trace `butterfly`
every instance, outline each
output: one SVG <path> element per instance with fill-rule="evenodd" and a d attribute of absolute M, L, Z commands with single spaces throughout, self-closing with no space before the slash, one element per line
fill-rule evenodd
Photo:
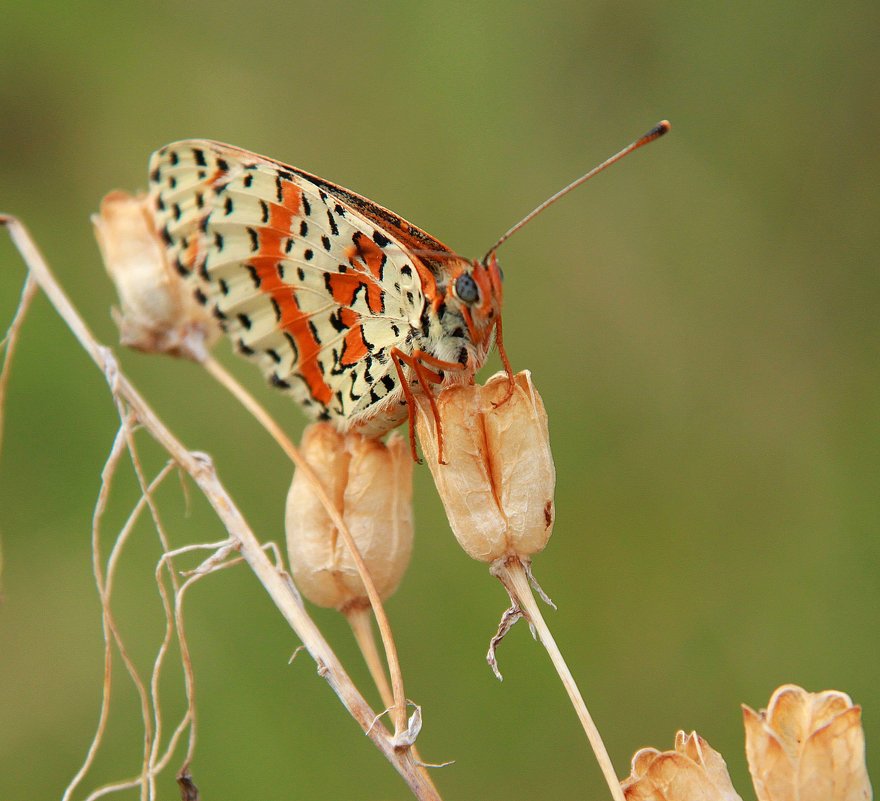
<path fill-rule="evenodd" d="M 437 418 L 435 393 L 446 385 L 472 382 L 495 343 L 513 390 L 513 372 L 503 346 L 501 311 L 503 298 L 502 275 L 495 253 L 500 244 L 550 204 L 626 154 L 667 132 L 669 125 L 665 120 L 632 144 L 552 196 L 505 233 L 481 260 L 464 259 L 444 244 L 391 211 L 346 188 L 284 163 L 224 143 L 196 139 L 174 142 L 154 152 L 149 163 L 150 200 L 168 263 L 191 285 L 196 299 L 211 311 L 241 354 L 256 360 L 271 384 L 291 395 L 312 418 L 331 422 L 338 430 L 378 437 L 410 418 L 410 444 L 415 457 L 414 425 L 415 392 L 425 393 Z M 438 421 L 439 450 L 442 455 L 442 433 Z"/>
<path fill-rule="evenodd" d="M 158 233 L 169 262 L 192 287 L 197 300 L 209 308 L 240 353 L 257 361 L 271 384 L 289 394 L 315 419 L 329 421 L 338 429 L 379 437 L 413 414 L 413 392 L 425 392 L 433 404 L 435 388 L 470 380 L 485 362 L 494 340 L 509 376 L 513 376 L 501 336 L 502 275 L 493 251 L 485 261 L 464 259 L 436 239 L 385 208 L 349 190 L 301 170 L 232 146 L 208 140 L 183 140 L 154 152 L 149 165 L 150 193 Z"/>

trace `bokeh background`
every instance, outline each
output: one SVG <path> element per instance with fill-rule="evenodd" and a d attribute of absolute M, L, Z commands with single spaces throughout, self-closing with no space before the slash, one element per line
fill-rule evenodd
<path fill-rule="evenodd" d="M 148 154 L 167 141 L 194 136 L 220 139 L 288 161 L 374 198 L 468 255 L 481 255 L 499 234 L 540 200 L 666 116 L 674 131 L 558 204 L 504 247 L 506 344 L 515 368 L 531 368 L 548 408 L 558 473 L 558 526 L 534 570 L 560 609 L 548 616 L 622 776 L 640 746 L 671 747 L 676 728 L 696 729 L 724 754 L 742 797 L 753 797 L 743 754 L 739 703 L 762 706 L 779 683 L 845 690 L 862 703 L 875 782 L 880 740 L 880 576 L 878 248 L 880 9 L 876 2 L 627 2 L 473 3 L 194 1 L 185 3 L 5 2 L 0 27 L 0 207 L 25 219 L 72 298 L 103 342 L 114 343 L 113 292 L 100 263 L 88 220 L 106 190 L 145 187 Z M 56 798 L 83 758 L 98 716 L 102 657 L 100 615 L 90 567 L 90 517 L 117 420 L 105 383 L 42 297 L 27 321 L 9 389 L 0 479 L 3 564 L 0 615 L 0 800 Z M 426 468 L 416 470 L 417 543 L 410 572 L 389 605 L 411 697 L 423 706 L 422 754 L 431 761 L 457 760 L 436 777 L 447 799 L 604 798 L 607 791 L 545 655 L 520 625 L 501 646 L 502 685 L 491 676 L 483 656 L 507 597 L 482 565 L 468 561 L 451 536 Z M 187 609 L 201 726 L 194 775 L 206 799 L 405 799 L 409 791 L 348 717 L 306 656 L 287 664 L 297 643 L 246 568 L 221 573 L 193 589 Z M 290 466 L 259 428 L 194 365 L 125 352 L 122 366 L 189 447 L 209 451 L 256 532 L 279 542 Z M 146 668 L 161 634 L 162 618 L 152 575 L 158 551 L 152 526 L 140 525 L 121 565 L 117 612 L 135 658 Z M 88 785 L 132 775 L 139 763 L 140 735 L 135 696 L 118 670 L 109 736 Z M 173 479 L 160 495 L 166 525 L 175 544 L 219 538 L 220 527 L 196 497 L 188 507 Z M 304 418 L 222 344 L 223 358 L 298 438 Z M 10 320 L 25 271 L 5 236 L 0 243 L 0 320 Z M 343 621 L 329 611 L 314 614 L 357 680 L 369 685 Z M 120 476 L 108 515 L 108 537 L 135 498 L 131 479 Z M 180 709 L 179 682 L 168 676 L 168 713 Z M 143 438 L 143 461 L 155 471 L 162 455 Z M 162 798 L 175 798 L 174 764 L 161 784 Z"/>

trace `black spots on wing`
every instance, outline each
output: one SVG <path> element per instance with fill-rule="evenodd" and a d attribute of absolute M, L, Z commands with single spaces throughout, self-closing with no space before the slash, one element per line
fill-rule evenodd
<path fill-rule="evenodd" d="M 176 177 L 172 175 L 168 178 L 168 182 L 169 188 L 174 189 L 176 189 L 177 185 L 177 181 Z"/>
<path fill-rule="evenodd" d="M 177 152 L 172 150 L 169 154 L 169 163 L 173 166 L 177 166 L 179 162 L 179 156 Z"/>
<path fill-rule="evenodd" d="M 191 272 L 183 263 L 178 255 L 175 259 L 175 266 L 177 271 L 181 276 L 185 277 L 191 274 Z"/>
<path fill-rule="evenodd" d="M 200 182 L 205 180 L 207 176 L 207 172 L 204 170 L 198 170 L 197 173 L 197 178 Z"/>
<path fill-rule="evenodd" d="M 343 274 L 348 272 L 348 265 L 341 263 L 340 262 L 337 266 L 338 272 Z"/>
<path fill-rule="evenodd" d="M 277 174 L 282 180 L 290 182 L 294 182 L 294 174 L 288 171 L 284 170 L 279 170 Z"/>
<path fill-rule="evenodd" d="M 462 346 L 459 350 L 456 358 L 457 362 L 463 366 L 467 365 L 468 359 L 468 353 L 466 347 Z"/>
<path fill-rule="evenodd" d="M 304 257 L 306 261 L 311 261 L 313 258 L 314 254 L 312 250 L 307 248 L 304 252 Z"/>
<path fill-rule="evenodd" d="M 213 315 L 222 323 L 228 319 L 227 315 L 216 305 L 215 305 L 212 310 Z"/>
<path fill-rule="evenodd" d="M 305 280 L 305 273 L 302 267 L 298 267 L 297 270 L 297 276 L 300 282 L 304 282 Z"/>
<path fill-rule="evenodd" d="M 252 326 L 252 320 L 246 313 L 240 313 L 236 316 L 239 322 L 246 330 L 250 330 Z"/>
<path fill-rule="evenodd" d="M 317 420 L 325 422 L 331 420 L 330 415 L 326 408 L 319 413 Z"/>
<path fill-rule="evenodd" d="M 228 283 L 224 278 L 218 279 L 218 283 L 221 293 L 225 296 L 229 296 L 230 289 Z"/>
<path fill-rule="evenodd" d="M 228 172 L 229 168 L 228 164 L 226 160 L 218 157 L 216 163 L 217 168 L 223 172 Z"/>
<path fill-rule="evenodd" d="M 372 405 L 381 401 L 381 397 L 378 395 L 373 387 L 371 387 L 369 392 L 369 396 L 370 400 L 369 405 Z"/>
<path fill-rule="evenodd" d="M 341 308 L 339 308 L 330 314 L 329 320 L 334 329 L 340 333 L 348 330 L 346 325 L 341 320 Z"/>
<path fill-rule="evenodd" d="M 307 198 L 303 193 L 302 200 L 302 208 L 305 216 L 311 216 L 311 207 Z"/>
<path fill-rule="evenodd" d="M 248 272 L 250 276 L 255 288 L 258 289 L 261 287 L 262 280 L 255 266 L 248 264 L 244 264 L 244 266 Z"/>
<path fill-rule="evenodd" d="M 395 337 L 399 338 L 400 336 L 400 332 L 399 328 L 396 324 L 392 323 L 391 326 L 392 333 L 393 333 Z"/>
<path fill-rule="evenodd" d="M 429 336 L 430 326 L 431 320 L 429 314 L 429 306 L 427 303 L 423 308 L 420 319 L 421 325 L 421 331 L 424 336 Z"/>
<path fill-rule="evenodd" d="M 264 224 L 268 223 L 269 219 L 269 209 L 268 205 L 262 198 L 259 202 L 261 211 L 261 222 Z"/>
<path fill-rule="evenodd" d="M 159 211 L 166 211 L 166 205 L 160 193 L 156 198 L 156 206 Z"/>
<path fill-rule="evenodd" d="M 304 237 L 308 236 L 309 228 L 308 224 L 305 220 L 301 220 L 299 230 L 300 236 Z"/>
<path fill-rule="evenodd" d="M 283 201 L 283 192 L 282 179 L 280 174 L 276 174 L 275 180 L 276 194 L 276 199 L 279 204 Z"/>
<path fill-rule="evenodd" d="M 288 344 L 292 351 L 293 355 L 293 359 L 294 363 L 298 360 L 298 349 L 294 337 L 288 332 L 284 330 L 283 334 Z"/>
<path fill-rule="evenodd" d="M 160 166 L 156 166 L 150 173 L 149 177 L 151 182 L 155 184 L 159 183 L 161 176 L 161 170 Z"/>
<path fill-rule="evenodd" d="M 313 338 L 316 343 L 321 344 L 321 338 L 317 329 L 313 321 L 309 319 L 308 323 L 308 327 L 311 333 Z"/>
<path fill-rule="evenodd" d="M 253 181 L 253 173 L 247 173 L 244 177 L 242 181 L 244 188 L 251 188 Z"/>
<path fill-rule="evenodd" d="M 259 249 L 259 239 L 257 231 L 251 227 L 247 227 L 246 229 L 251 241 L 251 251 L 256 253 Z"/>
<path fill-rule="evenodd" d="M 210 281 L 210 276 L 208 272 L 207 265 L 207 258 L 202 258 L 199 263 L 197 272 L 202 279 L 206 281 Z"/>
<path fill-rule="evenodd" d="M 390 240 L 385 236 L 377 229 L 373 233 L 373 240 L 381 249 L 388 245 Z"/>
<path fill-rule="evenodd" d="M 168 230 L 167 224 L 160 229 L 160 235 L 165 245 L 170 247 L 173 243 L 173 240 Z"/>
<path fill-rule="evenodd" d="M 373 365 L 373 357 L 371 354 L 367 354 L 364 358 L 364 377 L 366 381 L 371 385 L 375 380 L 370 371 Z"/>
<path fill-rule="evenodd" d="M 452 331 L 450 335 L 453 338 L 462 338 L 465 336 L 463 328 L 459 326 Z"/>
<path fill-rule="evenodd" d="M 280 364 L 282 360 L 281 356 L 272 348 L 267 348 L 265 351 L 268 356 L 277 364 Z"/>
<path fill-rule="evenodd" d="M 407 263 L 401 267 L 400 271 L 401 275 L 411 278 L 412 276 L 412 268 Z"/>
<path fill-rule="evenodd" d="M 257 352 L 245 343 L 243 339 L 240 338 L 236 340 L 236 346 L 240 353 L 246 356 L 252 356 Z"/>
<path fill-rule="evenodd" d="M 326 235 L 322 235 L 321 239 L 322 245 L 326 251 L 330 252 L 331 248 L 331 244 L 330 239 Z"/>
<path fill-rule="evenodd" d="M 285 253 L 288 255 L 294 246 L 294 241 L 292 238 L 288 238 L 285 243 Z"/>
<path fill-rule="evenodd" d="M 175 202 L 172 206 L 172 216 L 174 217 L 175 221 L 179 221 L 181 217 L 181 209 L 179 204 Z"/>
<path fill-rule="evenodd" d="M 207 163 L 203 149 L 197 148 L 192 148 L 192 152 L 196 165 L 202 167 L 206 167 Z"/>
<path fill-rule="evenodd" d="M 335 213 L 341 217 L 345 217 L 345 208 L 341 204 L 337 203 L 334 208 Z"/>
<path fill-rule="evenodd" d="M 209 215 L 203 215 L 198 222 L 198 228 L 203 234 L 207 233 L 208 224 L 209 220 Z"/>
<path fill-rule="evenodd" d="M 393 288 L 395 291 L 395 293 L 400 293 L 401 289 L 400 285 L 397 281 L 393 283 Z"/>
<path fill-rule="evenodd" d="M 280 322 L 282 317 L 282 310 L 279 304 L 276 299 L 272 296 L 271 301 L 277 322 Z"/>
<path fill-rule="evenodd" d="M 194 291 L 194 296 L 197 301 L 200 305 L 207 305 L 208 301 L 207 297 L 201 289 L 197 288 Z"/>
<path fill-rule="evenodd" d="M 290 389 L 291 387 L 290 383 L 281 378 L 274 372 L 269 375 L 269 382 L 277 388 L 282 389 Z"/>
<path fill-rule="evenodd" d="M 224 203 L 224 210 L 226 217 L 232 214 L 234 209 L 234 205 L 232 199 L 230 195 L 226 195 Z"/>
<path fill-rule="evenodd" d="M 322 202 L 326 203 L 327 199 L 327 194 L 321 189 L 319 189 L 319 196 Z"/>
<path fill-rule="evenodd" d="M 201 192 L 196 191 L 194 194 L 197 208 L 200 209 L 204 207 L 204 198 Z"/>
<path fill-rule="evenodd" d="M 276 265 L 276 272 L 280 280 L 284 280 L 285 272 L 284 262 L 278 262 Z"/>
<path fill-rule="evenodd" d="M 214 235 L 214 240 L 215 246 L 218 251 L 222 251 L 224 246 L 224 239 L 221 233 L 215 230 Z"/>
<path fill-rule="evenodd" d="M 330 227 L 331 233 L 334 237 L 339 235 L 339 229 L 334 216 L 332 212 L 328 208 L 327 213 L 328 220 Z"/>
<path fill-rule="evenodd" d="M 407 291 L 405 294 L 407 302 L 411 305 L 414 305 L 415 301 L 414 295 L 411 291 Z"/>
<path fill-rule="evenodd" d="M 391 392 L 395 387 L 396 383 L 391 375 L 386 373 L 386 374 L 382 376 L 381 381 L 387 392 Z"/>

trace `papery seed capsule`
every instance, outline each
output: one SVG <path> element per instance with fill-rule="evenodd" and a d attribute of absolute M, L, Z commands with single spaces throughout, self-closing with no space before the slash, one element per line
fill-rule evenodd
<path fill-rule="evenodd" d="M 356 434 L 339 434 L 329 423 L 316 423 L 305 429 L 300 452 L 316 474 L 352 535 L 382 599 L 391 595 L 397 587 L 409 562 L 413 540 L 412 493 L 412 463 L 408 443 L 398 434 L 393 434 L 386 443 Z M 312 482 L 297 469 L 288 495 L 286 514 L 287 545 L 294 581 L 305 596 L 317 605 L 344 609 L 354 604 L 368 604 L 365 590 L 350 552 L 317 496 Z"/>
<path fill-rule="evenodd" d="M 865 801 L 873 796 L 865 764 L 865 743 L 861 720 L 861 710 L 845 693 L 832 690 L 812 694 L 795 685 L 784 685 L 775 690 L 766 709 L 756 712 L 747 706 L 743 707 L 747 758 L 758 801 L 785 801 L 796 798 L 800 801 Z"/>
<path fill-rule="evenodd" d="M 182 279 L 167 263 L 160 239 L 156 232 L 151 211 L 143 196 L 132 196 L 120 191 L 108 193 L 102 200 L 99 213 L 92 217 L 95 233 L 107 270 L 115 285 L 119 296 L 121 309 L 116 315 L 122 344 L 147 352 L 162 352 L 199 358 L 220 334 L 219 325 L 197 301 Z"/>
<path fill-rule="evenodd" d="M 430 468 L 454 533 L 460 544 L 473 559 L 490 562 L 507 555 L 528 556 L 543 550 L 552 532 L 555 512 L 554 504 L 555 470 L 549 445 L 547 414 L 527 370 L 515 375 L 512 395 L 504 401 L 510 388 L 506 373 L 493 375 L 485 385 L 453 386 L 440 393 L 437 404 L 442 433 L 444 464 L 439 461 L 436 422 L 427 398 L 419 397 L 417 428 L 425 459 Z"/>
<path fill-rule="evenodd" d="M 661 752 L 653 748 L 643 748 L 632 757 L 631 775 L 620 783 L 627 801 L 655 801 L 659 799 L 675 799 L 679 801 L 741 801 L 741 797 L 734 791 L 725 761 L 706 741 L 695 732 L 688 735 L 681 731 L 676 734 L 674 750 Z"/>

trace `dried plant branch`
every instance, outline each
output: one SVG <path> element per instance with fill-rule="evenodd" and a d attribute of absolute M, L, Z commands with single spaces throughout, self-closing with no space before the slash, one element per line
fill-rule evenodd
<path fill-rule="evenodd" d="M 383 695 L 383 702 L 391 710 L 396 735 L 401 734 L 407 728 L 406 711 L 406 698 L 401 667 L 391 628 L 378 591 L 354 539 L 337 508 L 328 495 L 321 481 L 290 439 L 266 410 L 224 367 L 211 356 L 207 356 L 202 362 L 207 371 L 244 406 L 247 411 L 258 421 L 301 472 L 308 478 L 316 495 L 351 553 L 360 578 L 363 583 L 377 622 L 391 679 L 392 698 L 390 703 Z M 377 689 L 382 693 L 383 688 L 377 682 Z M 375 682 L 378 677 L 370 667 Z M 380 672 L 384 680 L 384 671 Z"/>
<path fill-rule="evenodd" d="M 531 577 L 527 568 L 517 556 L 493 563 L 491 572 L 501 580 L 508 592 L 515 606 L 526 618 L 538 635 L 539 640 L 545 647 L 576 712 L 601 769 L 614 801 L 625 801 L 624 794 L 605 746 L 573 677 L 548 627 L 534 598 L 530 584 Z"/>
<path fill-rule="evenodd" d="M 0 363 L 0 453 L 2 453 L 4 409 L 6 393 L 13 355 L 17 344 L 23 322 L 39 287 L 32 275 L 28 272 L 21 294 L 18 306 L 3 338 L 0 342 L 0 351 L 3 351 L 2 363 Z"/>
<path fill-rule="evenodd" d="M 242 555 L 291 627 L 301 640 L 318 666 L 319 671 L 363 730 L 400 774 L 418 799 L 439 799 L 439 795 L 422 774 L 409 748 L 399 748 L 383 725 L 375 723 L 376 715 L 359 692 L 319 630 L 307 613 L 287 579 L 270 562 L 257 539 L 220 481 L 208 456 L 189 451 L 170 431 L 121 372 L 110 349 L 98 342 L 56 281 L 38 248 L 20 221 L 7 215 L 0 215 L 0 223 L 6 226 L 14 243 L 33 276 L 80 343 L 106 377 L 115 398 L 124 400 L 137 420 L 191 477 L 204 494 L 230 535 L 237 543 Z"/>

